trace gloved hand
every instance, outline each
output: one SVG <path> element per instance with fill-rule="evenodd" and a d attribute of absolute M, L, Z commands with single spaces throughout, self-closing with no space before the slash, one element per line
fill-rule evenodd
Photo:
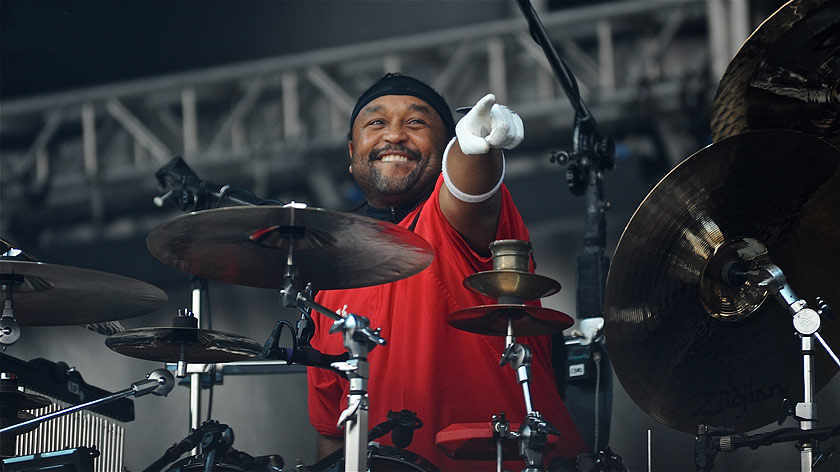
<path fill-rule="evenodd" d="M 519 145 L 524 137 L 524 126 L 520 117 L 503 105 L 496 104 L 494 94 L 488 94 L 478 101 L 474 107 L 463 117 L 459 121 L 456 126 L 456 135 L 462 151 L 466 154 L 485 154 L 492 148 L 512 149 Z"/>

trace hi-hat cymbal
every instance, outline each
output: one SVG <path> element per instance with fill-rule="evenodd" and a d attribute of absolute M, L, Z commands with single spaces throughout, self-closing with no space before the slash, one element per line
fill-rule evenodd
<path fill-rule="evenodd" d="M 298 208 L 274 206 L 232 207 L 209 210 L 182 215 L 160 225 L 151 232 L 147 239 L 147 247 L 154 256 L 171 267 L 203 278 L 240 285 L 267 288 L 281 288 L 286 270 L 290 239 L 294 241 L 294 279 L 304 283 L 311 282 L 317 290 L 362 287 L 390 282 L 417 274 L 432 262 L 433 249 L 423 238 L 408 230 L 389 223 L 354 214 L 313 208 Z"/>
<path fill-rule="evenodd" d="M 446 315 L 446 321 L 452 326 L 463 331 L 494 336 L 507 336 L 508 320 L 512 322 L 512 331 L 515 336 L 533 336 L 560 332 L 573 325 L 574 321 L 571 317 L 558 311 L 542 307 L 522 304 L 498 304 L 496 305 L 484 305 L 463 309 Z"/>
<path fill-rule="evenodd" d="M 840 42 L 837 37 L 840 24 L 840 2 L 825 0 L 793 0 L 787 3 L 761 24 L 746 41 L 729 65 L 720 83 L 714 100 L 711 125 L 712 135 L 715 141 L 750 130 L 779 128 L 800 131 L 826 140 L 840 148 Z"/>
<path fill-rule="evenodd" d="M 153 285 L 130 278 L 94 270 L 38 262 L 0 259 L 0 279 L 10 284 L 15 318 L 21 326 L 79 325 L 130 318 L 151 312 L 161 307 L 167 299 L 166 293 Z"/>
<path fill-rule="evenodd" d="M 737 135 L 712 145 L 687 158 L 660 181 L 636 210 L 618 244 L 608 276 L 605 294 L 605 337 L 617 376 L 632 399 L 649 415 L 668 426 L 694 433 L 698 424 L 724 426 L 747 431 L 777 420 L 783 398 L 795 401 L 803 395 L 802 356 L 790 313 L 771 295 L 753 285 L 729 286 L 722 282 L 722 267 L 738 259 L 773 263 L 783 270 L 791 289 L 814 307 L 816 295 L 840 308 L 840 272 L 836 266 L 840 257 L 840 151 L 821 139 L 794 131 L 762 130 Z M 821 347 L 817 347 L 816 388 L 826 385 L 837 369 Z M 835 349 L 840 341 L 840 322 L 823 320 L 821 334 Z"/>
<path fill-rule="evenodd" d="M 190 363 L 217 363 L 239 361 L 257 356 L 261 351 L 261 346 L 249 338 L 229 333 L 184 327 L 155 327 L 131 329 L 109 336 L 105 342 L 107 347 L 123 355 L 148 360 L 166 362 L 177 362 L 181 360 Z"/>

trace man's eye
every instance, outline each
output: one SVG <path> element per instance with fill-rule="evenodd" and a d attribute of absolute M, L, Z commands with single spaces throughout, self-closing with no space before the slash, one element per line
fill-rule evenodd
<path fill-rule="evenodd" d="M 380 125 L 384 124 L 384 121 L 380 119 L 375 119 L 368 122 L 369 127 L 370 126 L 375 125 Z"/>
<path fill-rule="evenodd" d="M 420 119 L 413 119 L 409 121 L 409 124 L 426 124 L 426 122 L 424 120 Z"/>

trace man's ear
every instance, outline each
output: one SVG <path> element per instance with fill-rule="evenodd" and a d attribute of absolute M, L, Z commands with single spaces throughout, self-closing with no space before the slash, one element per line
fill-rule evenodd
<path fill-rule="evenodd" d="M 348 170 L 351 175 L 353 172 L 352 168 L 353 148 L 353 143 L 354 142 L 350 141 L 348 143 L 348 147 L 351 165 L 350 163 Z"/>

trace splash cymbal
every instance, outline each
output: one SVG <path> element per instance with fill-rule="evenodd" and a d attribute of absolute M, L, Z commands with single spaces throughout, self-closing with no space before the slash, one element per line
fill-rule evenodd
<path fill-rule="evenodd" d="M 162 290 L 150 284 L 133 279 L 95 270 L 21 260 L 0 259 L 0 279 L 11 285 L 14 315 L 18 323 L 23 326 L 44 326 L 77 325 L 125 319 L 155 311 L 165 303 L 167 296 Z M 3 296 L 7 288 L 3 288 Z"/>
<path fill-rule="evenodd" d="M 840 271 L 835 267 L 840 255 L 840 151 L 821 139 L 798 132 L 781 130 L 759 130 L 736 135 L 704 148 L 679 164 L 657 184 L 636 210 L 619 241 L 608 276 L 605 294 L 605 337 L 618 379 L 638 406 L 661 423 L 686 432 L 695 432 L 698 424 L 724 426 L 747 431 L 777 420 L 783 397 L 795 401 L 803 396 L 802 355 L 790 314 L 776 299 L 754 285 L 728 286 L 721 281 L 721 267 L 738 258 L 755 262 L 770 261 L 782 269 L 793 291 L 814 307 L 816 295 L 840 308 Z M 818 347 L 816 358 L 816 388 L 826 385 L 837 370 L 826 353 Z M 824 320 L 820 334 L 834 347 L 840 342 L 840 322 Z"/>
<path fill-rule="evenodd" d="M 713 104 L 711 127 L 713 139 L 717 141 L 750 130 L 779 128 L 800 131 L 823 139 L 840 148 L 840 2 L 825 0 L 793 0 L 784 5 L 760 25 L 747 40 L 730 63 L 719 85 Z"/>
<path fill-rule="evenodd" d="M 183 361 L 190 363 L 217 363 L 239 361 L 257 356 L 261 351 L 261 346 L 249 338 L 229 333 L 185 327 L 154 327 L 131 329 L 109 336 L 105 342 L 106 346 L 116 352 L 130 357 L 163 362 L 179 362 L 183 353 Z"/>
<path fill-rule="evenodd" d="M 182 215 L 160 225 L 151 232 L 147 239 L 147 247 L 154 256 L 171 267 L 200 277 L 232 284 L 266 288 L 281 288 L 286 268 L 290 242 L 294 240 L 293 249 L 296 280 L 312 283 L 316 290 L 355 288 L 391 282 L 417 274 L 432 262 L 433 249 L 423 238 L 408 230 L 389 223 L 354 214 L 313 208 L 296 208 L 285 206 L 260 206 L 220 208 Z"/>
<path fill-rule="evenodd" d="M 499 304 L 495 305 L 483 305 L 464 309 L 448 314 L 445 319 L 452 326 L 463 331 L 494 336 L 507 336 L 508 319 L 512 322 L 513 334 L 517 336 L 534 336 L 561 332 L 574 324 L 573 319 L 567 315 L 558 311 L 538 306 L 519 304 Z"/>

